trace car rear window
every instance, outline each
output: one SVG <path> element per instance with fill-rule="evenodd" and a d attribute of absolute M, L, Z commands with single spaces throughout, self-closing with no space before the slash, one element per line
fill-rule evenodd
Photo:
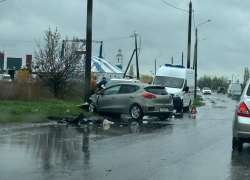
<path fill-rule="evenodd" d="M 153 87 L 148 87 L 144 88 L 146 92 L 147 92 L 157 95 L 167 95 L 168 94 L 166 90 L 165 91 L 165 87 L 161 87 L 151 86 Z"/>

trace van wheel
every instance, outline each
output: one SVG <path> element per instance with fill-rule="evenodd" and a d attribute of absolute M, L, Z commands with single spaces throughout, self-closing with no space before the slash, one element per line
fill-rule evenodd
<path fill-rule="evenodd" d="M 183 108 L 183 102 L 181 102 L 179 107 L 175 110 L 177 110 L 177 112 L 182 112 Z"/>
<path fill-rule="evenodd" d="M 189 106 L 185 107 L 183 107 L 184 112 L 190 112 L 191 110 L 191 103 L 190 101 Z"/>

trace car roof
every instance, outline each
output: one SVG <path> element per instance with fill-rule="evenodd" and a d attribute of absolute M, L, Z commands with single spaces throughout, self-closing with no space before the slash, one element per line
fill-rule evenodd
<path fill-rule="evenodd" d="M 156 85 L 145 83 L 128 83 L 120 82 L 122 83 L 118 83 L 110 86 L 108 88 L 118 85 L 128 85 L 139 86 L 143 88 L 148 87 L 162 87 L 166 88 L 164 86 Z"/>

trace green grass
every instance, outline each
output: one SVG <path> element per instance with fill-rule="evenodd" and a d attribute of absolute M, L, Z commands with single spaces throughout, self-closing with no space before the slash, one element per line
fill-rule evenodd
<path fill-rule="evenodd" d="M 76 101 L 72 101 L 52 100 L 46 100 L 42 101 L 36 102 L 12 101 L 1 101 L 0 104 L 0 123 L 11 123 L 15 122 L 24 123 L 42 123 L 49 122 L 48 116 L 57 116 L 62 118 L 69 117 L 73 117 L 78 115 L 81 113 L 85 113 L 83 114 L 89 115 L 89 113 L 85 110 L 81 108 L 78 108 L 78 105 L 82 104 L 83 102 L 82 100 Z"/>
<path fill-rule="evenodd" d="M 196 96 L 193 103 L 194 106 L 201 106 L 205 105 L 205 104 L 201 95 L 196 95 Z"/>

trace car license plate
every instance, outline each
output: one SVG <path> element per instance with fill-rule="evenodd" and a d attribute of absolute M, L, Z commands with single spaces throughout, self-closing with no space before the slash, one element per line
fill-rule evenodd
<path fill-rule="evenodd" d="M 167 108 L 160 108 L 160 112 L 168 112 L 170 110 Z"/>

